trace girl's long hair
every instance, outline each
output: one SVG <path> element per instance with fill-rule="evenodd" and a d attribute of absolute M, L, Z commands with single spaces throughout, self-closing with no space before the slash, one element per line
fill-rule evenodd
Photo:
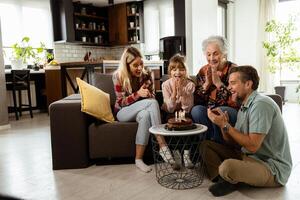
<path fill-rule="evenodd" d="M 129 65 L 138 57 L 142 58 L 142 55 L 138 49 L 134 47 L 129 47 L 125 49 L 121 57 L 121 58 L 117 72 L 119 73 L 119 78 L 121 82 L 123 89 L 129 93 L 132 93 L 130 69 Z"/>

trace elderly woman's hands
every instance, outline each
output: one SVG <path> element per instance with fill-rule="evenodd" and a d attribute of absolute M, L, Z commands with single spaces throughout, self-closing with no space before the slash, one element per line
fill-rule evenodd
<path fill-rule="evenodd" d="M 202 84 L 203 90 L 207 91 L 211 85 L 212 83 L 212 72 L 211 67 L 208 67 L 208 68 L 205 75 L 205 81 L 203 85 Z"/>
<path fill-rule="evenodd" d="M 221 74 L 222 73 L 217 70 L 217 66 L 211 66 L 210 69 L 211 67 L 211 72 L 212 76 L 211 74 L 213 84 L 219 89 L 223 84 L 220 78 Z"/>

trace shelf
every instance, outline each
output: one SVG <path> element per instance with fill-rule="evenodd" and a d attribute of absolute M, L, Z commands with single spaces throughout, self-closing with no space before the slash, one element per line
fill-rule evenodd
<path fill-rule="evenodd" d="M 128 16 L 126 17 L 138 17 L 139 15 L 139 13 L 132 14 L 130 13 L 126 15 Z"/>
<path fill-rule="evenodd" d="M 129 41 L 128 44 L 137 44 L 142 42 L 139 40 L 137 41 Z"/>
<path fill-rule="evenodd" d="M 88 18 L 98 19 L 103 20 L 109 20 L 107 18 L 99 16 L 91 15 L 89 15 L 85 14 L 85 15 L 78 13 L 74 13 L 74 16 Z"/>
<path fill-rule="evenodd" d="M 105 33 L 108 31 L 104 30 L 98 30 L 83 28 L 74 29 L 77 31 L 83 31 L 94 32 Z"/>
<path fill-rule="evenodd" d="M 128 28 L 129 32 L 130 31 L 140 30 L 140 27 L 135 27 L 131 28 Z"/>

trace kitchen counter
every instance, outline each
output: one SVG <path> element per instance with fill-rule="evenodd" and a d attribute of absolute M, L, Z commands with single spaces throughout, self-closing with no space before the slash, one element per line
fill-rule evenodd
<path fill-rule="evenodd" d="M 86 80 L 89 84 L 92 79 L 92 75 L 95 71 L 95 69 L 100 69 L 102 73 L 106 74 L 107 73 L 111 73 L 118 68 L 119 62 L 121 61 L 117 60 L 101 60 L 103 61 L 87 62 L 80 61 L 78 62 L 68 62 L 60 63 L 61 80 L 62 92 L 62 97 L 64 97 L 68 95 L 67 90 L 67 80 L 74 92 L 76 93 L 78 92 L 78 88 L 74 82 L 74 77 L 72 78 L 69 73 L 69 69 L 83 69 L 83 70 L 80 76 L 82 80 L 86 76 Z M 156 81 L 160 80 L 163 70 L 163 61 L 154 61 L 144 60 L 144 66 L 146 66 L 152 70 L 155 74 L 154 76 Z M 159 82 L 155 85 L 159 86 Z"/>

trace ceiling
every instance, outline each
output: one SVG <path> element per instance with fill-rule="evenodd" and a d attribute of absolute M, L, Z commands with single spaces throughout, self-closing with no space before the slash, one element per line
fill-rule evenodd
<path fill-rule="evenodd" d="M 109 5 L 108 1 L 109 3 L 109 0 L 80 0 L 80 2 L 84 4 L 87 3 L 91 3 L 95 6 L 104 7 L 102 6 L 107 6 Z M 125 2 L 136 1 L 134 0 L 113 0 L 114 4 L 125 3 Z M 73 2 L 75 1 L 79 1 L 77 0 L 73 0 Z"/>

